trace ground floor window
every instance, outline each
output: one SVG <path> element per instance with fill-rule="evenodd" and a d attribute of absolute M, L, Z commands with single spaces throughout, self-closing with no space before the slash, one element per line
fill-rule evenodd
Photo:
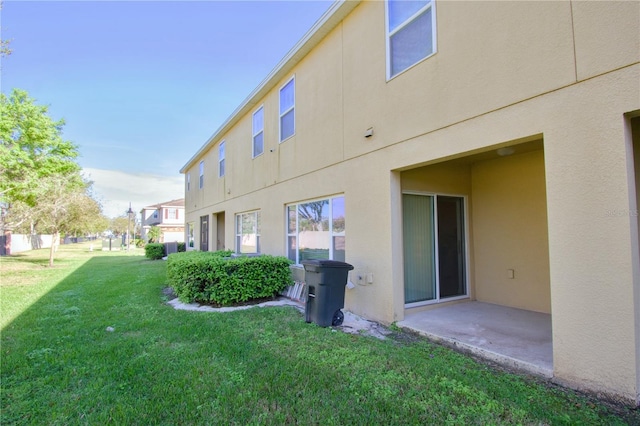
<path fill-rule="evenodd" d="M 244 213 L 236 214 L 236 253 L 250 254 L 251 253 L 260 253 L 260 211 L 253 211 Z"/>
<path fill-rule="evenodd" d="M 302 203 L 287 205 L 287 236 L 288 258 L 298 264 L 305 260 L 326 259 L 345 261 L 345 214 L 344 195 Z"/>
<path fill-rule="evenodd" d="M 187 225 L 187 245 L 189 248 L 193 248 L 195 243 L 194 232 L 195 227 L 195 223 L 190 221 Z"/>

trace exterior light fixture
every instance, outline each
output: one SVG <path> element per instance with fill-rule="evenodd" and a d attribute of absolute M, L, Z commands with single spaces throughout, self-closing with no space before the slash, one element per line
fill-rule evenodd
<path fill-rule="evenodd" d="M 515 149 L 512 147 L 503 147 L 505 148 L 501 148 L 496 151 L 497 155 L 502 156 L 507 156 L 511 155 L 515 153 Z"/>

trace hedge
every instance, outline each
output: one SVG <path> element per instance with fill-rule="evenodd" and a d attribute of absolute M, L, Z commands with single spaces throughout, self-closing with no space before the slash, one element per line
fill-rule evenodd
<path fill-rule="evenodd" d="M 145 246 L 145 256 L 151 260 L 155 260 L 162 259 L 165 254 L 164 245 L 159 243 L 150 243 Z"/>
<path fill-rule="evenodd" d="M 165 256 L 167 251 L 166 246 L 167 243 L 148 243 L 145 247 L 145 256 L 150 259 L 155 260 L 161 259 Z M 183 242 L 177 242 L 177 252 L 186 252 L 186 244 Z"/>
<path fill-rule="evenodd" d="M 287 257 L 265 255 L 256 257 L 229 257 L 231 252 L 227 250 L 215 252 L 194 252 L 176 253 L 169 255 L 167 265 L 167 275 L 168 283 L 182 302 L 189 303 L 194 302 L 226 306 L 245 302 L 255 299 L 261 299 L 275 296 L 287 287 L 293 284 L 290 269 L 291 262 Z"/>

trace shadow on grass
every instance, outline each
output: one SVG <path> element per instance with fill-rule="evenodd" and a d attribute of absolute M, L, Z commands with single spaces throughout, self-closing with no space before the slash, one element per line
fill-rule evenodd
<path fill-rule="evenodd" d="M 121 360 L 116 346 L 104 342 L 111 337 L 105 331 L 108 326 L 120 325 L 124 321 L 141 320 L 163 306 L 153 305 L 154 296 L 158 302 L 158 292 L 164 282 L 164 262 L 152 262 L 140 256 L 118 256 L 95 253 L 86 262 L 84 257 L 57 259 L 54 268 L 31 269 L 30 273 L 36 274 L 40 283 L 25 290 L 10 286 L 3 289 L 4 303 L 12 303 L 7 298 L 15 297 L 18 304 L 26 291 L 31 291 L 30 297 L 35 301 L 4 327 L 1 338 L 2 356 L 1 372 L 2 384 L 2 409 L 0 424 L 66 422 L 75 415 L 77 392 L 70 388 L 81 384 L 76 379 L 80 371 L 84 372 L 80 381 L 97 379 L 109 381 L 110 374 L 90 374 L 87 369 L 101 371 L 103 367 L 116 368 Z M 48 266 L 48 259 L 26 254 L 18 254 L 2 259 L 3 266 L 19 263 L 42 266 Z M 64 277 L 64 269 L 72 269 L 75 263 L 80 265 L 52 288 L 45 283 L 51 276 L 52 269 L 59 269 Z M 105 357 L 100 352 L 100 347 L 115 355 Z"/>

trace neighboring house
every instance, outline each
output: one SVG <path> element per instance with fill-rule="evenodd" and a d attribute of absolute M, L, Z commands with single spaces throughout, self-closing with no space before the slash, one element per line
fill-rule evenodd
<path fill-rule="evenodd" d="M 387 324 L 403 320 L 407 314 L 453 302 L 474 300 L 550 314 L 552 320 L 554 377 L 575 387 L 593 390 L 638 403 L 640 399 L 640 259 L 638 231 L 638 196 L 640 185 L 640 2 L 558 1 L 550 2 L 419 2 L 347 1 L 335 3 L 318 22 L 180 170 L 185 176 L 187 232 L 195 249 L 285 255 L 297 264 L 310 257 L 343 260 L 355 266 L 349 277 L 357 286 L 346 294 L 346 310 Z"/>
<path fill-rule="evenodd" d="M 142 225 L 141 238 L 147 242 L 149 238 L 148 234 L 152 226 L 156 226 L 160 228 L 161 233 L 159 242 L 185 242 L 185 214 L 184 199 L 178 199 L 146 207 L 141 210 Z"/>

